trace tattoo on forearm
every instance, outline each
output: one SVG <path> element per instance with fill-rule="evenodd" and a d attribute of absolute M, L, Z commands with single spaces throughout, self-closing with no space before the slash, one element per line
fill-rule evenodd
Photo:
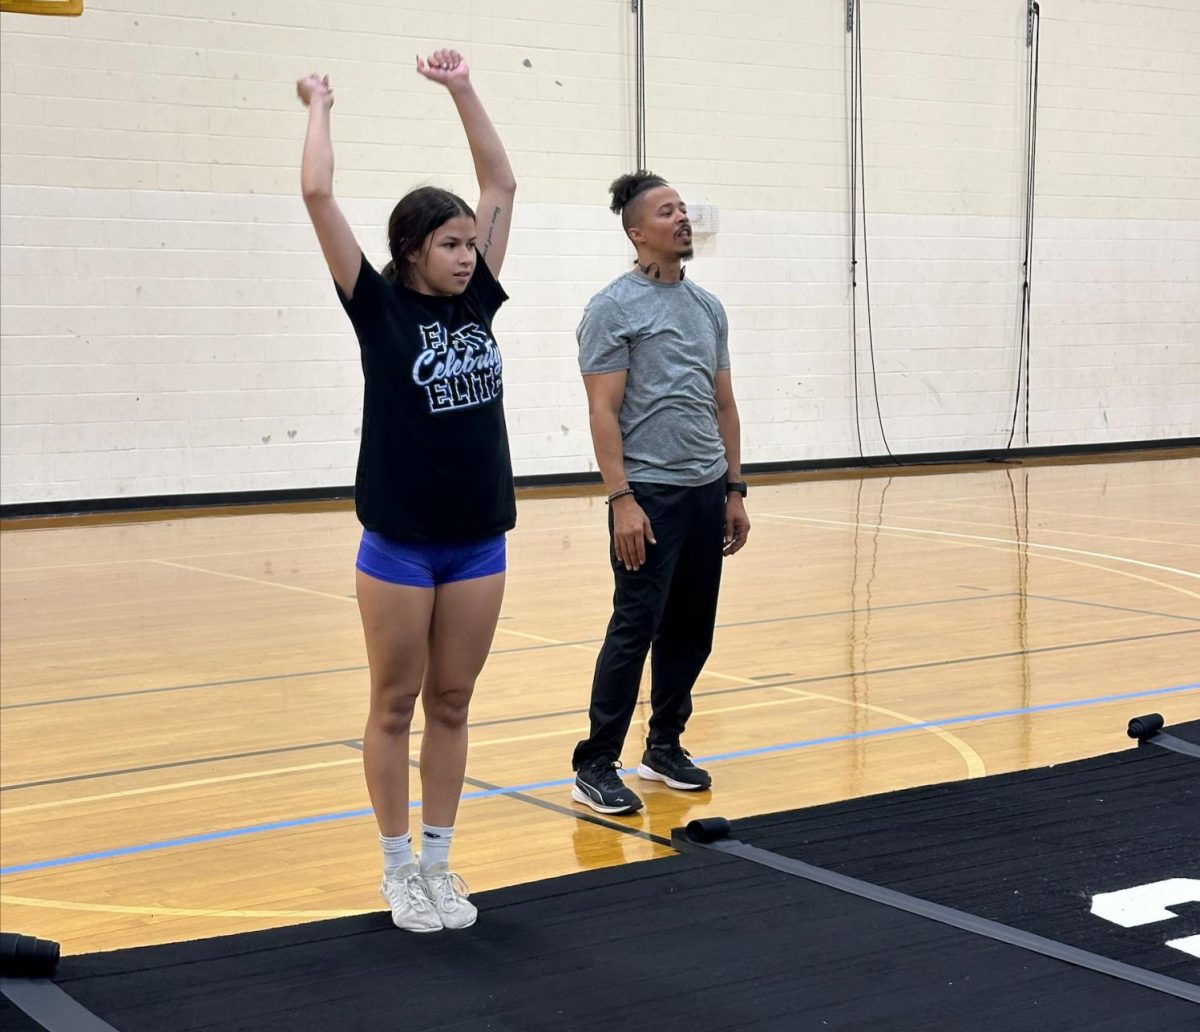
<path fill-rule="evenodd" d="M 493 233 L 496 222 L 501 212 L 501 208 L 498 206 L 494 208 L 488 230 L 486 239 L 481 249 L 481 253 L 485 260 L 491 246 Z"/>

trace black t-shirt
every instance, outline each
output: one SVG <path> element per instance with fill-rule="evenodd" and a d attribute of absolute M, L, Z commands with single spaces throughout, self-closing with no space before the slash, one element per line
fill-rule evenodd
<path fill-rule="evenodd" d="M 364 528 L 393 538 L 428 541 L 451 541 L 496 536 L 514 527 L 516 514 L 512 470 L 502 399 L 502 360 L 491 330 L 491 318 L 508 297 L 480 256 L 464 294 L 450 297 L 424 295 L 399 284 L 389 284 L 363 257 L 352 299 L 336 291 L 359 339 L 365 381 L 362 429 L 355 490 L 356 512 Z"/>

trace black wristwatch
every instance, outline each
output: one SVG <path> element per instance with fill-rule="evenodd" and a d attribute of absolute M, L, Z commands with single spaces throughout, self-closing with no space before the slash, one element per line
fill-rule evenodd
<path fill-rule="evenodd" d="M 743 480 L 736 482 L 726 482 L 726 494 L 736 493 L 745 498 L 748 492 L 747 485 Z"/>

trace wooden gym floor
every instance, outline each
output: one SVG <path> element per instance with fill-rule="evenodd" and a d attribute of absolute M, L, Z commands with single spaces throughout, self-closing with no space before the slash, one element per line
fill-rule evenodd
<path fill-rule="evenodd" d="M 671 828 L 706 813 L 735 817 L 1053 763 L 1121 749 L 1129 716 L 1159 710 L 1175 723 L 1200 716 L 1200 469 L 1194 452 L 1137 461 L 1026 465 L 751 484 L 751 544 L 727 565 L 715 650 L 697 688 L 696 710 L 685 745 L 714 772 L 715 791 L 696 798 L 635 781 L 648 807 L 617 830 L 585 819 L 569 798 L 570 750 L 584 727 L 590 676 L 610 597 L 603 499 L 526 494 L 510 543 L 508 592 L 498 635 L 472 707 L 472 751 L 454 854 L 457 867 L 476 890 L 664 855 Z M 195 938 L 379 909 L 377 847 L 359 764 L 367 678 L 352 577 L 358 526 L 346 507 L 327 509 L 39 527 L 11 521 L 0 536 L 0 818 L 2 927 L 61 941 L 67 954 Z M 647 710 L 637 713 L 623 760 L 635 765 Z"/>

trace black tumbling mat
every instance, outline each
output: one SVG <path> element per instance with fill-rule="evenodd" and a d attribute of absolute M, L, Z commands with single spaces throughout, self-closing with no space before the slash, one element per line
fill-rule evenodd
<path fill-rule="evenodd" d="M 1015 1032 L 1088 1029 L 1094 1032 L 1193 1030 L 1199 1009 L 1182 1001 L 731 858 L 692 854 L 481 894 L 481 923 L 467 932 L 416 936 L 395 931 L 384 914 L 176 945 L 65 958 L 57 981 L 68 993 L 122 1032 L 346 1032 L 385 1029 L 506 1032 L 581 1030 L 677 1032 L 843 1030 Z"/>
<path fill-rule="evenodd" d="M 1200 719 L 1182 724 L 1175 725 L 1164 729 L 1174 736 L 1195 745 L 1200 745 Z"/>
<path fill-rule="evenodd" d="M 1200 1005 L 719 853 L 704 851 L 478 894 L 480 923 L 464 932 L 418 936 L 397 932 L 384 913 L 194 942 L 63 958 L 56 983 L 120 1032 L 351 1032 L 397 1028 L 419 1032 L 591 1032 L 837 1032 L 1197 1032 Z M 1162 943 L 1196 930 L 1197 905 L 1176 906 L 1177 917 L 1158 925 L 1097 930 L 1086 907 L 1089 894 L 1172 877 L 1196 877 L 1200 761 L 1147 745 L 1118 754 L 1037 771 L 915 790 L 737 822 L 733 833 L 744 841 L 1054 938 L 1174 977 L 1196 982 L 1195 963 Z"/>
<path fill-rule="evenodd" d="M 0 996 L 0 1029 L 4 1032 L 42 1032 L 43 1026 L 39 1023 L 33 1021 L 5 997 Z"/>
<path fill-rule="evenodd" d="M 1132 746 L 1123 752 L 1043 769 L 922 788 L 735 822 L 734 835 L 755 846 L 986 918 L 1174 978 L 1200 984 L 1200 959 L 1164 943 L 1200 933 L 1200 899 L 1170 907 L 1177 917 L 1126 929 L 1091 913 L 1091 897 L 1175 879 L 1200 879 L 1200 760 L 1152 745 Z M 1200 742 L 1200 720 L 1165 729 L 1177 738 Z"/>

